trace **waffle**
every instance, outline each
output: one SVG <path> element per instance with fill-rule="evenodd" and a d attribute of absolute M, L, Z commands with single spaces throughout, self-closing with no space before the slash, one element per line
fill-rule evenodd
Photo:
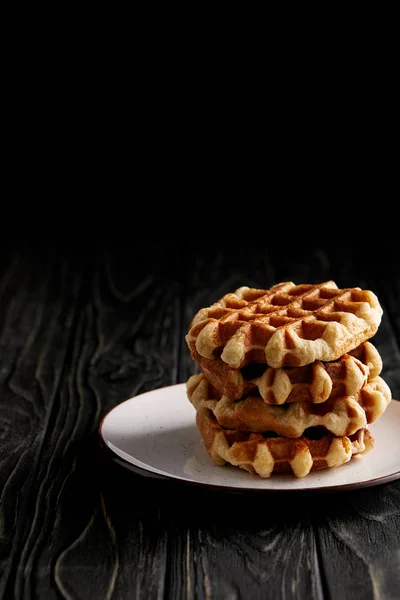
<path fill-rule="evenodd" d="M 391 400 L 391 392 L 384 380 L 378 377 L 370 383 L 365 385 L 358 393 L 352 396 L 344 396 L 328 400 L 322 404 L 304 403 L 300 402 L 278 406 L 267 405 L 260 396 L 249 396 L 239 401 L 235 401 L 224 395 L 222 397 L 208 382 L 203 374 L 191 376 L 187 383 L 187 396 L 198 411 L 203 407 L 211 410 L 220 425 L 225 428 L 258 433 L 271 432 L 290 438 L 299 438 L 304 434 L 305 430 L 311 427 L 323 427 L 336 436 L 348 436 L 353 434 L 358 430 L 375 421 L 382 415 Z"/>
<path fill-rule="evenodd" d="M 320 439 L 304 436 L 298 439 L 289 439 L 281 437 L 273 438 L 265 438 L 261 434 L 247 433 L 236 430 L 227 430 L 221 427 L 210 410 L 202 406 L 196 416 L 196 422 L 208 452 L 216 464 L 221 466 L 227 463 L 237 466 L 263 478 L 269 478 L 272 472 L 285 473 L 292 473 L 297 477 L 304 477 L 311 471 L 340 466 L 351 460 L 354 455 L 366 453 L 373 447 L 373 438 L 367 428 L 361 429 L 349 436 L 336 437 L 331 434 L 320 435 L 314 436 Z"/>
<path fill-rule="evenodd" d="M 365 343 L 336 361 L 324 363 L 320 361 L 301 367 L 286 367 L 275 369 L 264 364 L 248 365 L 241 370 L 233 369 L 219 358 L 211 359 L 204 358 L 194 350 L 191 355 L 199 365 L 206 377 L 221 394 L 227 395 L 231 399 L 236 400 L 253 393 L 259 393 L 267 404 L 282 404 L 286 402 L 311 402 L 318 403 L 323 402 L 329 398 L 352 395 L 358 392 L 368 380 L 372 380 L 380 374 L 382 367 L 382 360 L 376 348 L 369 342 Z"/>
<path fill-rule="evenodd" d="M 190 325 L 186 340 L 191 351 L 196 350 L 200 356 L 210 359 L 220 355 L 222 361 L 237 370 L 249 363 L 265 363 L 274 368 L 289 366 L 295 367 L 309 364 L 317 360 L 332 361 L 349 352 L 373 336 L 376 332 L 381 320 L 382 309 L 376 296 L 373 292 L 357 288 L 339 289 L 333 280 L 316 285 L 310 284 L 295 285 L 291 282 L 276 284 L 269 291 L 243 287 L 225 296 L 210 307 L 201 309 L 195 316 Z"/>

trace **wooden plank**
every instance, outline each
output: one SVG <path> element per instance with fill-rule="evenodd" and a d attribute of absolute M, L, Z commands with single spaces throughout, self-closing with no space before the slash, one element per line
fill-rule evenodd
<path fill-rule="evenodd" d="M 321 548 L 321 555 L 324 571 L 332 597 L 347 600 L 356 598 L 393 600 L 399 597 L 400 581 L 400 557 L 399 534 L 400 512 L 399 504 L 400 496 L 400 483 L 395 482 L 382 486 L 338 495 L 324 501 L 316 516 L 315 523 Z"/>
<path fill-rule="evenodd" d="M 351 494 L 262 496 L 207 493 L 147 481 L 128 472 L 107 466 L 98 451 L 96 429 L 103 412 L 125 399 L 146 390 L 182 381 L 195 369 L 183 339 L 193 312 L 242 284 L 265 288 L 282 279 L 317 281 L 332 278 L 340 285 L 355 285 L 354 280 L 380 292 L 387 312 L 376 339 L 392 386 L 397 390 L 398 348 L 396 289 L 387 272 L 382 275 L 376 264 L 344 249 L 298 249 L 293 257 L 274 249 L 245 245 L 233 248 L 162 248 L 157 245 L 99 255 L 97 262 L 53 256 L 45 260 L 19 256 L 14 263 L 2 264 L 0 284 L 0 479 L 2 483 L 0 513 L 0 597 L 41 598 L 203 598 L 395 598 L 400 585 L 398 576 L 400 484 L 396 483 Z"/>
<path fill-rule="evenodd" d="M 167 589 L 169 598 L 267 598 L 322 598 L 323 594 L 314 533 L 309 521 L 296 507 L 304 505 L 301 498 L 274 498 L 273 494 L 258 498 L 253 494 L 201 494 L 197 491 L 186 499 L 187 506 L 186 515 L 172 505 L 165 507 L 167 521 L 171 522 Z M 187 275 L 183 298 L 183 336 L 195 311 L 216 301 L 223 295 L 243 285 L 267 288 L 275 283 L 274 266 L 267 251 L 249 251 L 248 246 L 226 249 L 194 249 L 184 257 L 183 273 Z M 181 352 L 180 379 L 184 380 L 197 369 L 185 344 Z"/>
<path fill-rule="evenodd" d="M 137 393 L 176 382 L 176 356 L 172 351 L 178 318 L 179 288 L 172 276 L 171 257 L 147 254 L 132 256 L 105 256 L 94 265 L 63 260 L 36 264 L 24 257 L 17 271 L 5 285 L 3 300 L 2 361 L 3 387 L 0 402 L 4 418 L 0 443 L 2 447 L 1 481 L 5 482 L 2 491 L 2 573 L 0 595 L 15 597 L 111 598 L 115 591 L 141 590 L 154 592 L 154 597 L 162 597 L 166 559 L 166 539 L 156 529 L 160 505 L 141 499 L 142 507 L 135 510 L 133 503 L 121 510 L 124 490 L 103 481 L 102 465 L 99 461 L 96 431 L 101 416 L 115 404 Z"/>
<path fill-rule="evenodd" d="M 396 482 L 377 488 L 323 496 L 313 502 L 314 510 L 310 519 L 317 536 L 321 571 L 324 586 L 327 590 L 328 597 L 346 599 L 363 598 L 396 598 L 400 585 L 399 553 L 400 549 L 398 540 L 399 522 L 398 517 L 400 513 L 398 506 L 400 483 Z M 317 282 L 332 279 L 341 287 L 359 286 L 377 292 L 385 311 L 380 328 L 372 340 L 381 354 L 384 366 L 383 375 L 393 389 L 398 390 L 398 374 L 400 370 L 400 359 L 396 337 L 386 302 L 393 297 L 389 279 L 382 276 L 382 261 L 379 255 L 375 255 L 374 260 L 367 260 L 365 254 L 344 245 L 327 248 L 317 248 L 312 252 L 298 250 L 295 269 L 277 257 L 277 272 L 281 278 L 290 278 L 291 271 L 296 274 L 296 282 L 305 281 Z M 398 314 L 398 309 L 392 304 L 390 308 Z"/>
<path fill-rule="evenodd" d="M 61 372 L 71 333 L 68 328 L 73 318 L 75 304 L 73 296 L 77 286 L 73 283 L 65 293 L 65 269 L 53 269 L 47 265 L 37 264 L 26 259 L 20 258 L 13 282 L 2 298 L 5 314 L 1 339 L 2 350 L 7 347 L 7 352 L 1 352 L 2 372 L 5 376 L 2 383 L 1 408 L 7 425 L 1 434 L 2 453 L 2 511 L 1 520 L 4 539 L 9 542 L 9 551 L 6 556 L 0 590 L 14 589 L 16 596 L 21 592 L 21 586 L 29 585 L 29 568 L 27 557 L 37 523 L 37 506 L 33 491 L 39 492 L 38 480 L 45 467 L 42 460 L 43 454 L 46 450 L 47 427 L 51 428 L 50 412 L 55 405 Z M 53 334 L 52 328 L 61 310 L 65 310 L 57 346 L 52 351 L 51 368 L 54 375 L 48 382 L 48 387 L 43 388 L 40 376 L 43 358 L 49 355 L 49 343 Z M 61 294 L 57 298 L 49 284 L 50 279 Z M 12 582 L 18 573 L 18 581 Z M 42 276 L 42 286 L 38 281 Z M 44 310 L 45 303 L 48 309 Z"/>
<path fill-rule="evenodd" d="M 284 598 L 293 599 L 304 598 L 323 599 L 323 593 L 316 555 L 315 539 L 307 514 L 307 502 L 304 495 L 285 496 L 273 495 L 199 493 L 183 494 L 186 510 L 185 515 L 179 506 L 168 507 L 170 550 L 168 598 L 253 598 L 257 600 L 265 598 Z"/>
<path fill-rule="evenodd" d="M 185 556 L 186 562 L 179 568 L 178 559 L 173 562 L 169 598 L 210 598 L 219 597 L 242 598 L 251 590 L 251 598 L 265 598 L 266 593 L 271 593 L 275 596 L 279 591 L 286 598 L 312 597 L 312 579 L 310 567 L 305 552 L 305 547 L 312 548 L 312 532 L 301 523 L 296 527 L 285 527 L 283 540 L 276 532 L 275 525 L 264 521 L 259 529 L 253 529 L 250 534 L 246 533 L 240 534 L 237 522 L 229 526 L 216 526 L 213 531 L 206 525 L 192 529 L 174 530 L 172 550 L 182 561 Z M 176 540 L 185 539 L 185 547 L 180 550 Z M 284 554 L 277 547 L 282 543 L 285 548 Z M 291 538 L 291 544 L 287 545 L 287 536 Z"/>

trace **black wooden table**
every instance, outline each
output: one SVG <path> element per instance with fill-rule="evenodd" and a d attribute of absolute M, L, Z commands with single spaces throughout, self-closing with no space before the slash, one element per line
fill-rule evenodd
<path fill-rule="evenodd" d="M 1 493 L 0 518 L 1 599 L 126 599 L 142 598 L 289 599 L 322 598 L 343 600 L 400 599 L 400 481 L 355 491 L 326 494 L 231 494 L 190 488 L 174 483 L 155 481 L 134 474 L 110 462 L 98 446 L 97 428 L 105 412 L 124 400 L 148 390 L 185 381 L 195 370 L 184 339 L 188 324 L 195 311 L 242 285 L 266 288 L 279 281 L 316 282 L 334 279 L 340 287 L 358 286 L 375 291 L 384 309 L 382 324 L 374 339 L 384 361 L 383 374 L 395 397 L 400 398 L 400 251 L 397 245 L 380 246 L 380 250 L 347 246 L 295 247 L 283 255 L 279 245 L 201 247 L 155 244 L 60 250 L 63 245 L 23 245 L 5 248 L 0 263 L 0 307 L 0 471 Z"/>

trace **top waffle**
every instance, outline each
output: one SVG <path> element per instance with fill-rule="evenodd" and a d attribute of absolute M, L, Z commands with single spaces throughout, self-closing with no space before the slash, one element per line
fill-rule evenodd
<path fill-rule="evenodd" d="M 339 289 L 332 280 L 318 285 L 308 284 L 295 285 L 291 282 L 276 284 L 269 291 L 243 287 L 225 296 L 210 307 L 201 309 L 192 320 L 186 338 L 189 348 L 207 359 L 218 356 L 235 370 L 251 362 L 265 363 L 274 368 L 286 366 L 302 366 L 318 360 L 332 361 L 349 352 L 373 336 L 378 329 L 383 311 L 374 292 L 357 288 Z"/>

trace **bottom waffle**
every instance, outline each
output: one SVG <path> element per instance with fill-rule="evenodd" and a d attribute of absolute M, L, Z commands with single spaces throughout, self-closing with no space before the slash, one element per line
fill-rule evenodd
<path fill-rule="evenodd" d="M 227 463 L 237 466 L 263 478 L 268 478 L 273 472 L 282 473 L 292 473 L 297 477 L 304 477 L 311 471 L 340 466 L 351 460 L 354 455 L 367 453 L 373 446 L 374 440 L 368 428 L 362 428 L 350 436 L 337 437 L 329 433 L 316 429 L 313 435 L 292 439 L 281 437 L 265 437 L 261 434 L 225 429 L 221 427 L 210 409 L 202 407 L 198 410 L 196 417 L 197 426 L 202 436 L 205 445 L 211 457 L 218 466 Z"/>

